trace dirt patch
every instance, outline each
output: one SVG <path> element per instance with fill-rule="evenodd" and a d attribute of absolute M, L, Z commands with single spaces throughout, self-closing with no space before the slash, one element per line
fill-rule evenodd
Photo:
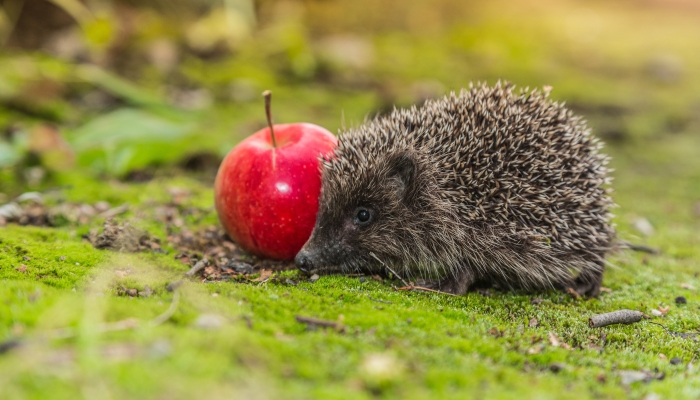
<path fill-rule="evenodd" d="M 198 276 L 210 281 L 219 280 L 228 280 L 238 276 L 259 273 L 263 270 L 281 271 L 296 268 L 292 262 L 261 259 L 251 255 L 243 250 L 231 240 L 221 227 L 211 226 L 195 232 L 183 227 L 179 232 L 169 235 L 167 241 L 173 248 L 177 249 L 178 253 L 175 258 L 186 264 L 194 266 L 197 262 L 205 258 L 208 260 L 207 265 L 198 272 Z"/>
<path fill-rule="evenodd" d="M 44 203 L 44 195 L 39 192 L 27 192 L 7 203 L 0 205 L 0 226 L 9 223 L 14 223 L 24 226 L 57 227 L 73 224 L 78 225 L 87 225 L 95 218 L 111 218 L 128 211 L 128 206 L 124 205 L 113 207 L 107 202 L 101 201 L 93 204 L 64 202 L 50 206 Z"/>
<path fill-rule="evenodd" d="M 112 219 L 107 219 L 104 224 L 101 233 L 94 230 L 85 237 L 96 249 L 106 249 L 123 252 L 134 252 L 150 250 L 160 250 L 161 248 L 158 238 L 153 237 L 144 231 L 134 227 L 127 223 L 120 224 Z"/>

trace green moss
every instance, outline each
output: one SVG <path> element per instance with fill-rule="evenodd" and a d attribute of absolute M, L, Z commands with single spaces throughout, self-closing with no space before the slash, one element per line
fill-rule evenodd
<path fill-rule="evenodd" d="M 23 280 L 38 281 L 57 288 L 73 288 L 78 281 L 105 258 L 103 252 L 94 250 L 90 244 L 82 243 L 75 233 L 41 228 L 22 228 L 11 226 L 0 230 L 0 279 L 4 282 L 11 280 Z"/>
<path fill-rule="evenodd" d="M 203 61 L 184 53 L 179 75 L 210 91 L 217 101 L 213 107 L 187 113 L 165 109 L 162 116 L 194 124 L 197 133 L 144 153 L 136 164 L 171 163 L 192 152 L 204 150 L 223 156 L 235 143 L 266 124 L 259 97 L 230 100 L 230 82 L 245 82 L 256 92 L 274 88 L 276 122 L 312 121 L 332 131 L 357 124 L 378 111 L 417 102 L 426 86 L 431 95 L 462 87 L 473 81 L 505 78 L 521 86 L 553 85 L 552 97 L 566 102 L 589 120 L 594 132 L 612 143 L 606 149 L 613 157 L 616 216 L 620 238 L 661 248 L 661 256 L 622 251 L 610 257 L 601 299 L 577 300 L 563 293 L 495 293 L 490 298 L 474 293 L 459 297 L 393 290 L 389 283 L 346 277 L 324 277 L 312 284 L 292 271 L 269 283 L 184 283 L 176 312 L 165 322 L 153 327 L 152 321 L 168 309 L 175 296 L 165 287 L 188 269 L 170 254 L 119 254 L 93 249 L 81 236 L 102 223 L 98 217 L 85 227 L 66 222 L 55 228 L 0 227 L 0 341 L 19 339 L 24 345 L 0 355 L 0 398 L 415 398 L 643 398 L 653 392 L 663 398 L 700 398 L 699 342 L 666 333 L 656 322 L 675 332 L 697 332 L 700 325 L 700 219 L 692 209 L 700 200 L 700 127 L 695 117 L 700 87 L 697 41 L 699 25 L 691 13 L 609 3 L 589 3 L 584 11 L 575 3 L 555 2 L 519 5 L 495 3 L 474 8 L 469 2 L 444 1 L 451 23 L 430 17 L 439 7 L 418 13 L 416 26 L 401 27 L 390 17 L 379 26 L 366 26 L 368 19 L 359 18 L 374 56 L 366 68 L 355 72 L 322 60 L 310 46 L 313 34 L 338 32 L 329 5 L 309 3 L 306 25 L 272 26 L 229 59 Z M 191 191 L 185 205 L 202 211 L 183 220 L 190 230 L 216 224 L 211 184 L 165 167 L 150 183 L 130 183 L 97 174 L 85 167 L 54 174 L 37 189 L 63 189 L 45 192 L 46 203 L 108 201 L 112 206 L 129 205 L 129 211 L 118 216 L 164 240 L 167 228 L 159 220 L 157 206 L 171 200 L 168 189 L 175 187 Z M 33 69 L 58 82 L 70 81 L 65 65 L 46 56 L 24 56 L 6 64 L 7 69 L 21 61 L 27 68 L 0 71 L 0 82 L 38 79 Z M 650 313 L 659 307 L 669 307 L 666 316 L 630 325 L 590 329 L 586 321 L 590 315 L 626 308 Z M 29 189 L 14 169 L 0 169 L 0 191 L 7 200 Z M 682 66 L 675 80 L 665 81 L 651 75 L 649 64 L 669 56 Z M 665 379 L 622 385 L 619 370 L 647 370 L 665 374 Z M 311 330 L 294 319 L 298 315 L 341 321 L 346 330 Z M 70 112 L 59 103 L 52 115 L 75 122 L 72 129 L 93 117 L 94 111 Z M 20 121 L 30 126 L 37 118 L 1 109 L 0 126 Z M 224 317 L 222 326 L 204 330 L 198 318 L 211 313 Z M 135 320 L 139 328 L 99 333 L 111 322 Z M 632 227 L 637 218 L 646 218 L 656 230 L 646 238 Z M 143 291 L 147 285 L 153 290 L 149 297 L 123 296 L 123 287 Z M 356 7 L 373 9 L 382 5 L 360 0 Z M 572 347 L 553 346 L 551 336 Z M 688 304 L 675 304 L 676 296 L 685 296 Z M 343 23 L 353 9 L 342 7 Z M 675 356 L 683 361 L 676 366 L 668 362 Z M 151 89 L 159 82 L 139 82 Z"/>

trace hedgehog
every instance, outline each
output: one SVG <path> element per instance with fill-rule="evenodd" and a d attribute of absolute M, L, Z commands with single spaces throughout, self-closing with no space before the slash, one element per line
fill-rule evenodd
<path fill-rule="evenodd" d="M 470 84 L 468 89 L 406 109 L 398 109 L 340 133 L 337 150 L 320 160 L 322 185 L 317 218 L 312 234 L 294 260 L 301 272 L 327 274 L 376 273 L 389 272 L 440 291 L 461 295 L 470 289 L 484 286 L 523 291 L 574 290 L 581 295 L 598 296 L 605 266 L 605 257 L 614 247 L 615 232 L 609 211 L 614 205 L 610 197 L 608 157 L 600 151 L 603 143 L 592 135 L 584 120 L 559 103 L 549 100 L 549 90 L 520 89 L 516 95 L 513 84 L 500 82 L 495 85 Z"/>

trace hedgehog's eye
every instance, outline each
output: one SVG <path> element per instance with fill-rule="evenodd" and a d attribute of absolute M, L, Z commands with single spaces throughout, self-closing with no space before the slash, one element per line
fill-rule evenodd
<path fill-rule="evenodd" d="M 367 225 L 370 221 L 371 223 L 372 215 L 369 209 L 363 207 L 359 207 L 355 212 L 355 223 L 359 225 Z"/>

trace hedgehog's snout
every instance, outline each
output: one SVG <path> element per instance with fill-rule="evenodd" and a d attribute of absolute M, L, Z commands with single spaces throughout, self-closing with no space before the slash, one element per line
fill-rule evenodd
<path fill-rule="evenodd" d="M 298 269 L 302 272 L 308 274 L 315 269 L 311 258 L 309 252 L 302 248 L 296 256 L 295 259 L 295 263 Z"/>

